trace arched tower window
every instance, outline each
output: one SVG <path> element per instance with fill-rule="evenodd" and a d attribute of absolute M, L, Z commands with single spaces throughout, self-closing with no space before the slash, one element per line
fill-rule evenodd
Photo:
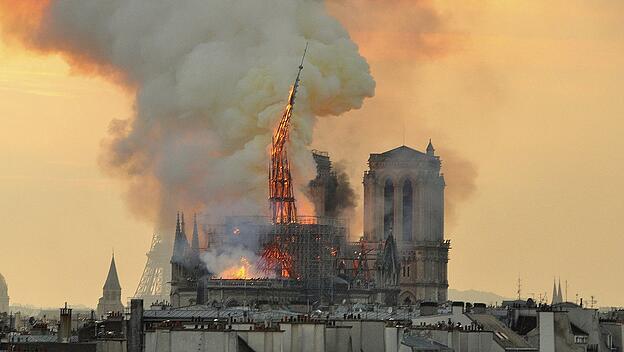
<path fill-rule="evenodd" d="M 388 237 L 393 228 L 394 216 L 394 186 L 391 180 L 389 179 L 385 181 L 384 192 L 384 239 Z"/>
<path fill-rule="evenodd" d="M 410 180 L 406 180 L 403 185 L 403 200 L 402 198 L 403 206 L 403 221 L 402 223 L 403 237 L 402 237 L 404 241 L 412 241 L 413 221 L 413 194 L 412 185 Z"/>

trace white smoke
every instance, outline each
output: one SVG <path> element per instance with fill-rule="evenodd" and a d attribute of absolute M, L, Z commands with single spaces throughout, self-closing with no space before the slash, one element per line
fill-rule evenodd
<path fill-rule="evenodd" d="M 177 209 L 193 210 L 219 217 L 225 214 L 264 214 L 266 210 L 268 150 L 273 130 L 279 119 L 306 42 L 309 48 L 293 119 L 289 154 L 298 188 L 302 189 L 314 175 L 314 165 L 307 148 L 311 141 L 315 119 L 320 116 L 337 115 L 360 106 L 365 98 L 373 95 L 375 85 L 366 62 L 344 28 L 327 14 L 324 2 L 316 0 L 95 0 L 52 1 L 44 8 L 40 23 L 35 27 L 19 30 L 19 20 L 8 27 L 26 43 L 44 51 L 60 52 L 79 70 L 90 70 L 112 77 L 136 91 L 135 116 L 112 120 L 101 158 L 105 170 L 125 180 L 130 209 L 161 226 L 170 225 Z"/>
<path fill-rule="evenodd" d="M 254 278 L 263 276 L 263 275 L 258 268 L 260 262 L 260 258 L 256 253 L 244 248 L 236 246 L 232 247 L 230 246 L 224 247 L 214 250 L 209 250 L 203 253 L 201 257 L 202 261 L 205 263 L 208 270 L 214 277 L 221 277 L 227 270 L 231 270 L 233 268 L 239 268 L 247 263 L 248 276 Z"/>

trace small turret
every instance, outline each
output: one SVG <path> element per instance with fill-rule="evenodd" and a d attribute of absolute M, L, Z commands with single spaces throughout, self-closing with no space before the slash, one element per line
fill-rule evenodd
<path fill-rule="evenodd" d="M 553 286 L 552 301 L 551 303 L 552 305 L 562 303 L 562 300 L 560 286 L 558 291 L 557 286 L 556 280 L 557 279 L 553 278 Z"/>
<path fill-rule="evenodd" d="M 429 142 L 426 149 L 426 154 L 432 156 L 436 155 L 435 154 L 435 150 L 432 144 L 431 138 L 430 140 L 429 138 Z"/>

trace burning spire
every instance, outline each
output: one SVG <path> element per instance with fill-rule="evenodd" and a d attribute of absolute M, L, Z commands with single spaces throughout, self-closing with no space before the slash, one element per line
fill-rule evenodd
<path fill-rule="evenodd" d="M 271 158 L 271 163 L 269 173 L 269 186 L 270 198 L 269 198 L 272 221 L 279 224 L 293 223 L 297 221 L 297 216 L 295 200 L 293 192 L 291 172 L 285 144 L 288 139 L 289 128 L 296 95 L 300 80 L 300 75 L 302 71 L 304 59 L 307 51 L 308 43 L 306 45 L 294 84 L 291 88 L 289 95 L 288 102 L 284 111 L 278 127 L 275 132 L 272 139 Z"/>

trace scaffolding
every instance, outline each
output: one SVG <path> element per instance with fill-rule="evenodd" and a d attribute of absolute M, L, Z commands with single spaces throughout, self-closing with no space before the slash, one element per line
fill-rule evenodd
<path fill-rule="evenodd" d="M 334 295 L 334 285 L 337 272 L 338 258 L 342 257 L 341 252 L 345 249 L 348 232 L 348 228 L 344 220 L 324 217 L 304 216 L 299 216 L 296 223 L 273 223 L 271 217 L 227 217 L 223 226 L 213 226 L 216 231 L 211 244 L 215 248 L 231 243 L 231 237 L 236 235 L 238 243 L 244 243 L 248 249 L 253 249 L 261 257 L 265 248 L 270 245 L 276 245 L 282 253 L 286 253 L 291 259 L 289 268 L 280 268 L 267 276 L 275 275 L 277 279 L 288 279 L 300 282 L 304 293 L 311 303 L 316 302 L 332 302 Z M 285 271 L 289 275 L 281 275 Z"/>

